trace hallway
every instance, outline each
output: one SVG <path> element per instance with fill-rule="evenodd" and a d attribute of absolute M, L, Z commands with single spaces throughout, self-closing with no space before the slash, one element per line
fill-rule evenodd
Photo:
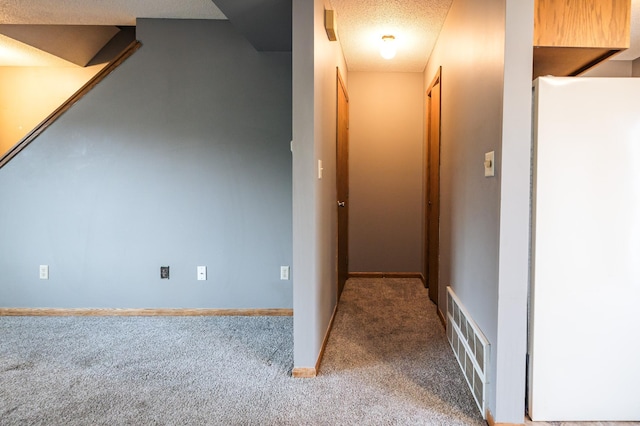
<path fill-rule="evenodd" d="M 365 424 L 389 423 L 396 424 L 485 424 L 475 403 L 447 340 L 444 328 L 438 318 L 434 304 L 429 300 L 427 291 L 419 279 L 381 278 L 350 278 L 342 295 L 318 378 L 335 384 L 332 388 L 347 398 L 353 398 L 353 392 L 357 392 Z M 349 388 L 344 388 L 341 382 L 349 383 Z"/>

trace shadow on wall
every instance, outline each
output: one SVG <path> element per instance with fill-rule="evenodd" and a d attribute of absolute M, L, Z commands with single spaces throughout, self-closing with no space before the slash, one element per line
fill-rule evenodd
<path fill-rule="evenodd" d="M 0 66 L 0 159 L 52 113 L 69 99 L 116 57 L 135 39 L 135 27 L 122 27 L 116 35 L 107 42 L 84 67 L 59 59 L 51 62 L 52 66 Z"/>

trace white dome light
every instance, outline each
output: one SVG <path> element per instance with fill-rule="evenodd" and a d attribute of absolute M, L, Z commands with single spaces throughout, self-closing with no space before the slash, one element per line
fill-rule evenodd
<path fill-rule="evenodd" d="M 396 53 L 395 37 L 392 35 L 383 35 L 382 40 L 380 51 L 381 56 L 385 59 L 389 60 L 395 57 Z"/>

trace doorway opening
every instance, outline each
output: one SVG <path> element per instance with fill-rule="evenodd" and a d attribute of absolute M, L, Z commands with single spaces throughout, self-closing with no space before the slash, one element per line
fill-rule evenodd
<path fill-rule="evenodd" d="M 439 315 L 443 318 L 442 311 L 438 305 L 439 285 L 439 236 L 440 214 L 440 150 L 441 110 L 441 68 L 439 68 L 426 93 L 426 114 L 425 121 L 427 127 L 425 141 L 425 207 L 426 211 L 424 228 L 425 232 L 425 268 L 427 276 L 427 283 L 430 299 L 436 304 Z"/>
<path fill-rule="evenodd" d="M 349 169 L 348 165 L 349 135 L 349 99 L 346 87 L 338 69 L 336 69 L 337 79 L 337 114 L 336 137 L 336 163 L 337 207 L 337 234 L 337 266 L 338 272 L 337 287 L 337 302 L 339 300 L 344 288 L 348 275 L 348 231 L 349 209 Z"/>

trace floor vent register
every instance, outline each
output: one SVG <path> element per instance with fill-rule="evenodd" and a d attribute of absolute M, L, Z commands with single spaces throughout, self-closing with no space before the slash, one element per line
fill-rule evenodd
<path fill-rule="evenodd" d="M 457 360 L 462 370 L 482 415 L 486 417 L 486 409 L 489 359 L 490 355 L 490 346 L 484 335 L 456 296 L 451 287 L 447 287 L 447 336 Z"/>

